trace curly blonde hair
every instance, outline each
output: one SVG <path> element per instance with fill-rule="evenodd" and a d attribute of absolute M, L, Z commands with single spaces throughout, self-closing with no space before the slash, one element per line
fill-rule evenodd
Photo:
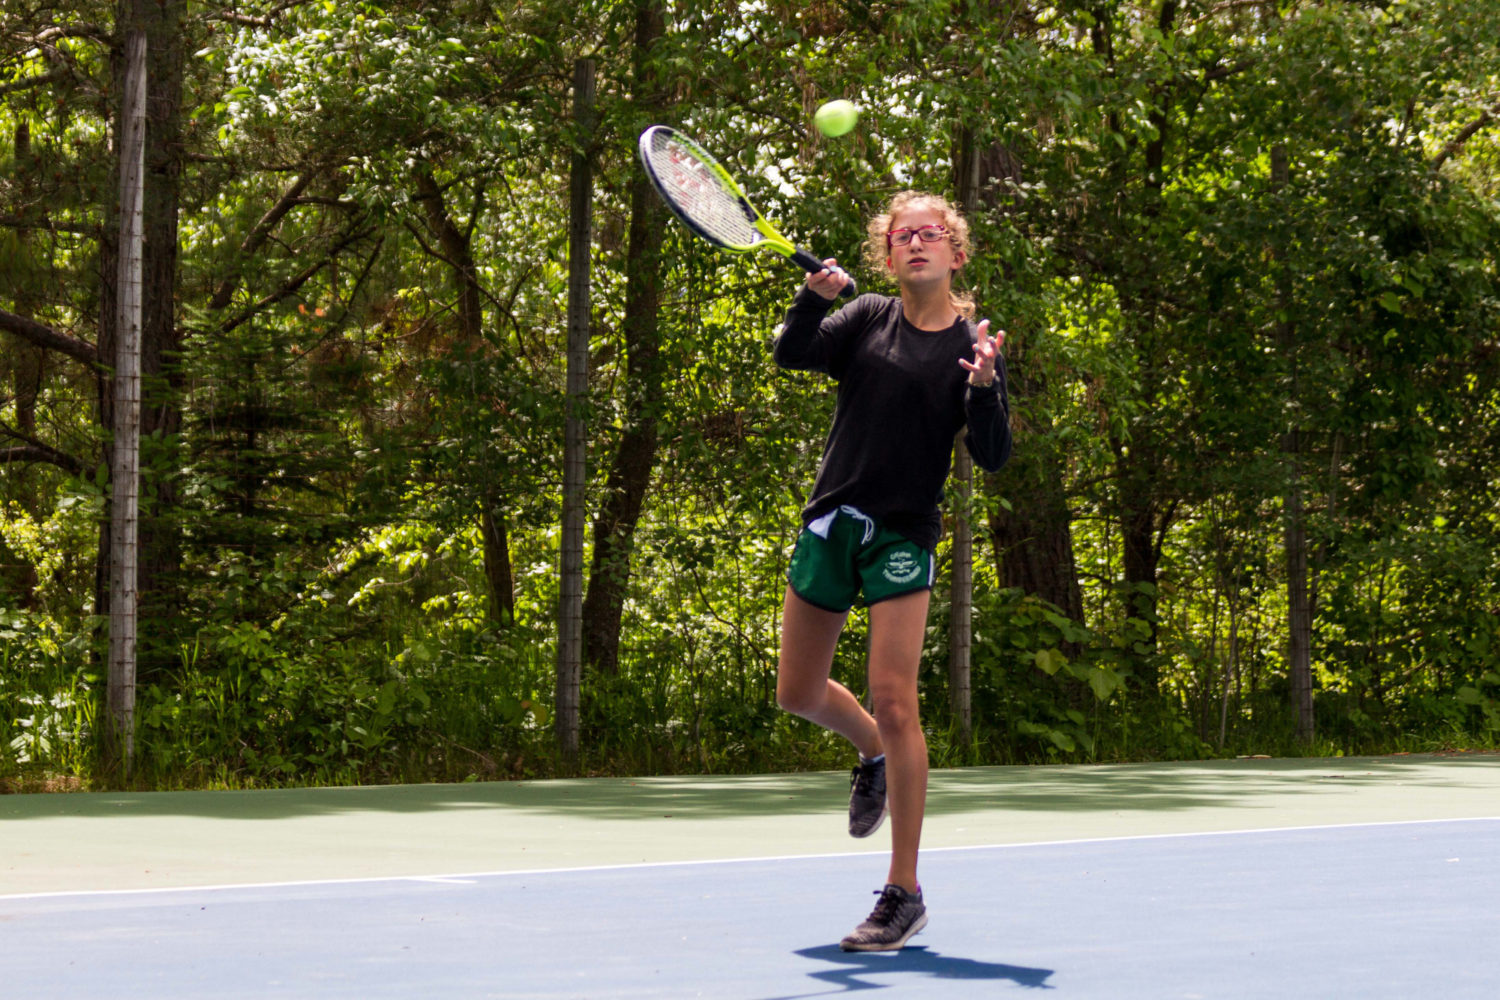
<path fill-rule="evenodd" d="M 966 260 L 972 256 L 972 244 L 968 222 L 953 204 L 941 196 L 913 190 L 906 190 L 895 195 L 886 206 L 885 210 L 871 219 L 867 226 L 867 237 L 863 250 L 864 262 L 873 273 L 884 273 L 889 252 L 885 238 L 894 217 L 904 211 L 916 208 L 925 208 L 937 211 L 943 217 L 943 224 L 948 231 L 949 243 L 955 251 L 963 254 Z M 972 294 L 950 290 L 950 303 L 960 315 L 972 320 L 976 310 Z"/>

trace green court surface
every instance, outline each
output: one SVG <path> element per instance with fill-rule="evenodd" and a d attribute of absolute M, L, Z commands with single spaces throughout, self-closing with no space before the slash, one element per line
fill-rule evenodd
<path fill-rule="evenodd" d="M 869 841 L 851 842 L 842 828 L 847 774 L 823 773 L 772 776 L 594 779 L 234 792 L 84 793 L 0 796 L 0 896 L 582 868 L 637 864 L 887 851 L 888 827 Z M 1172 834 L 1243 831 L 1500 816 L 1500 755 L 1408 756 L 1371 758 L 1225 761 L 1127 765 L 968 768 L 932 772 L 923 847 L 931 848 L 1049 843 Z"/>

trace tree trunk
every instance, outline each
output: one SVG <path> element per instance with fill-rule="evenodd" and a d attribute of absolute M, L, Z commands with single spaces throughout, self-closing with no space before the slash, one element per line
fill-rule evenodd
<path fill-rule="evenodd" d="M 481 525 L 484 569 L 489 591 L 488 609 L 490 621 L 503 625 L 512 624 L 515 618 L 514 577 L 505 518 L 498 508 L 498 498 L 486 497 L 481 517 Z"/>
<path fill-rule="evenodd" d="M 642 176 L 633 183 L 630 262 L 627 266 L 627 302 L 625 319 L 626 381 L 626 424 L 607 478 L 601 510 L 593 525 L 594 550 L 583 614 L 585 658 L 590 668 L 612 675 L 618 671 L 618 650 L 624 603 L 630 575 L 635 533 L 652 474 L 658 442 L 658 411 L 663 397 L 659 363 L 659 263 L 662 221 L 655 194 Z"/>
<path fill-rule="evenodd" d="M 1285 519 L 1284 542 L 1287 579 L 1289 676 L 1293 706 L 1296 714 L 1296 737 L 1299 742 L 1310 743 L 1315 735 L 1315 724 L 1311 668 L 1312 607 L 1309 598 L 1307 544 L 1304 507 L 1300 486 L 1296 481 L 1297 435 L 1295 431 L 1288 434 L 1289 481 L 1285 501 Z"/>
<path fill-rule="evenodd" d="M 592 59 L 577 59 L 574 68 L 574 112 L 579 134 L 572 162 L 570 219 L 567 369 L 567 408 L 564 446 L 558 642 L 554 712 L 556 743 L 566 771 L 573 772 L 578 758 L 581 723 L 581 682 L 583 655 L 583 558 L 587 436 L 583 410 L 588 396 L 591 291 L 592 203 L 593 185 L 591 163 L 595 110 L 596 66 Z"/>
<path fill-rule="evenodd" d="M 1154 483 L 1161 474 L 1160 464 L 1154 453 L 1139 444 L 1126 448 L 1116 441 L 1115 448 L 1118 496 L 1116 516 L 1121 535 L 1126 614 L 1145 624 L 1144 652 L 1138 653 L 1130 677 L 1131 693 L 1152 697 L 1159 693 L 1159 666 L 1155 656 L 1159 624 L 1157 584 L 1162 541 L 1173 519 L 1176 505 L 1162 503 Z"/>
<path fill-rule="evenodd" d="M 1288 626 L 1287 656 L 1291 696 L 1296 717 L 1296 737 L 1299 742 L 1310 743 L 1316 735 L 1312 685 L 1311 650 L 1313 609 L 1310 595 L 1306 517 L 1301 478 L 1301 435 L 1293 422 L 1282 438 L 1282 450 L 1285 457 L 1286 478 L 1283 502 L 1285 563 L 1287 578 Z M 1296 334 L 1290 319 L 1291 293 L 1285 254 L 1278 249 L 1274 255 L 1280 319 L 1277 324 L 1277 340 L 1289 369 L 1287 408 L 1294 422 L 1299 409 L 1299 379 Z M 1286 146 L 1278 142 L 1271 148 L 1271 186 L 1273 191 L 1283 191 L 1291 179 Z"/>
<path fill-rule="evenodd" d="M 990 522 L 1003 585 L 1036 595 L 1054 605 L 1070 619 L 1083 622 L 1082 594 L 1077 577 L 1070 528 L 1071 515 L 1062 496 L 1048 487 L 1062 485 L 1048 470 L 1040 469 L 1032 461 L 1011 476 L 1010 492 L 1023 499 L 1015 510 L 996 510 Z"/>
<path fill-rule="evenodd" d="M 42 389 L 45 366 L 45 350 L 11 333 L 2 333 L 0 343 L 13 367 L 10 372 L 16 429 L 28 437 L 35 438 L 37 429 L 36 408 Z M 31 195 L 31 182 L 35 169 L 31 148 L 29 125 L 23 121 L 16 125 L 13 133 L 16 200 L 17 207 L 24 205 Z M 26 611 L 34 606 L 39 581 L 32 562 L 18 559 L 14 565 L 0 567 L 0 586 L 11 585 L 16 606 Z M 11 292 L 18 315 L 25 320 L 32 319 L 34 293 L 29 284 L 30 261 L 22 260 L 22 279 Z M 24 466 L 6 473 L 16 481 L 24 496 L 29 470 Z M 0 560 L 8 560 L 10 552 L 0 540 Z M 36 512 L 29 498 L 23 502 L 29 514 Z M 23 245 L 22 258 L 29 257 Z M 16 238 L 25 241 L 24 233 Z"/>
<path fill-rule="evenodd" d="M 471 235 L 455 223 L 444 194 L 426 162 L 418 164 L 412 174 L 417 193 L 413 200 L 420 202 L 428 227 L 434 235 L 453 274 L 457 296 L 457 312 L 461 342 L 459 350 L 477 353 L 483 349 L 483 294 L 477 266 L 474 260 Z M 484 567 L 489 594 L 488 606 L 491 622 L 510 624 L 514 614 L 514 582 L 501 499 L 487 484 L 479 484 L 481 493 L 480 522 Z M 479 211 L 480 196 L 476 195 L 475 213 Z"/>
<path fill-rule="evenodd" d="M 1025 338 L 1008 339 L 1005 348 L 1012 410 L 1026 429 L 1027 447 L 1017 449 L 998 480 L 992 484 L 991 491 L 1019 498 L 1012 510 L 996 506 L 989 516 L 988 526 L 1002 585 L 1037 596 L 1057 607 L 1072 620 L 1083 621 L 1082 593 L 1077 577 L 1062 457 L 1051 444 L 1051 424 L 1047 413 L 1049 386 L 1042 365 L 1029 363 L 1030 346 Z M 959 187 L 961 201 L 967 211 L 996 207 L 983 181 L 993 177 L 1021 181 L 1022 165 L 1010 150 L 997 143 L 961 161 L 961 176 L 969 179 L 970 188 Z M 996 325 L 1004 329 L 1004 317 L 996 319 Z"/>
<path fill-rule="evenodd" d="M 138 575 L 138 682 L 146 682 L 176 665 L 176 638 L 181 602 L 176 597 L 181 546 L 176 518 L 176 488 L 170 470 L 175 464 L 166 450 L 174 443 L 181 426 L 180 375 L 171 369 L 182 343 L 175 321 L 178 223 L 182 148 L 181 109 L 184 57 L 188 43 L 183 24 L 184 0 L 121 0 L 116 11 L 116 38 L 122 40 L 134 29 L 144 31 L 147 41 L 147 69 L 140 347 L 141 369 L 140 437 L 144 444 L 141 463 Z M 118 333 L 116 327 L 120 219 L 117 205 L 108 202 L 102 233 L 99 358 L 113 365 Z M 110 531 L 107 517 L 101 525 L 95 581 L 97 616 L 109 615 Z M 115 410 L 108 376 L 101 376 L 97 386 L 102 426 L 113 427 Z M 114 114 L 117 132 L 125 83 L 124 44 L 116 45 Z M 115 164 L 113 182 L 118 190 L 120 168 Z"/>
<path fill-rule="evenodd" d="M 663 396 L 659 356 L 659 325 L 662 241 L 666 221 L 665 212 L 639 165 L 631 184 L 631 215 L 626 266 L 626 299 L 623 325 L 625 357 L 625 426 L 610 468 L 599 513 L 593 524 L 594 549 L 583 613 L 584 657 L 589 668 L 607 674 L 617 673 L 621 622 L 631 569 L 634 535 L 654 467 L 658 438 L 658 416 Z M 644 107 L 656 106 L 658 87 L 648 70 L 651 49 L 664 33 L 664 17 L 654 0 L 641 0 L 637 7 L 635 39 L 636 74 Z"/>
<path fill-rule="evenodd" d="M 1005 470 L 1005 492 L 1019 499 L 1010 510 L 997 506 L 990 515 L 989 524 L 1002 584 L 1039 597 L 1052 604 L 1072 620 L 1083 622 L 1082 592 L 1077 575 L 1071 531 L 1071 514 L 1066 501 L 1061 457 L 1052 451 L 1046 440 L 1046 429 L 1037 428 L 1038 433 L 1030 439 L 1033 447 L 1018 451 Z M 1016 388 L 1013 399 L 1033 390 Z"/>

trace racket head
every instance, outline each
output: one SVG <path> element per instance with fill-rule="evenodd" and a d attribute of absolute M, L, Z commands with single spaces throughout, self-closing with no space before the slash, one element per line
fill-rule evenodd
<path fill-rule="evenodd" d="M 713 244 L 734 252 L 745 252 L 763 245 L 789 256 L 797 249 L 770 226 L 745 196 L 732 176 L 698 143 L 669 126 L 657 125 L 646 129 L 639 138 L 639 155 L 648 178 L 674 214 L 694 233 Z"/>

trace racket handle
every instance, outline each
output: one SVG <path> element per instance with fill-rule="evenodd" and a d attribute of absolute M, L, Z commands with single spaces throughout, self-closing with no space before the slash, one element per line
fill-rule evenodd
<path fill-rule="evenodd" d="M 815 274 L 826 270 L 823 262 L 808 251 L 799 248 L 794 250 L 790 258 L 793 262 L 801 266 L 809 273 Z M 851 297 L 855 295 L 857 290 L 856 283 L 851 277 L 840 291 L 840 297 Z"/>

